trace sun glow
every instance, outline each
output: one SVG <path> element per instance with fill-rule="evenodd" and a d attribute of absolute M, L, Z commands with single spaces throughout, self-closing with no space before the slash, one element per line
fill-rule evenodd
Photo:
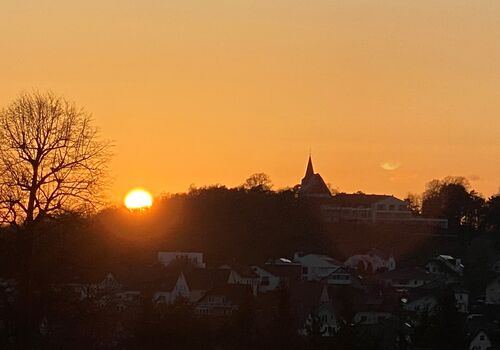
<path fill-rule="evenodd" d="M 152 207 L 153 199 L 150 193 L 142 189 L 138 188 L 130 191 L 126 196 L 124 202 L 125 206 L 129 209 L 142 209 Z"/>

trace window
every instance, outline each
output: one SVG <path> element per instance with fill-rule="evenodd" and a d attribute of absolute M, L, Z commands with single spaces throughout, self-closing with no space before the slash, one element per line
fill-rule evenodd
<path fill-rule="evenodd" d="M 389 210 L 393 211 L 394 209 L 395 211 L 395 205 L 389 205 Z"/>
<path fill-rule="evenodd" d="M 383 204 L 378 204 L 377 206 L 377 210 L 386 210 L 386 206 Z"/>
<path fill-rule="evenodd" d="M 480 338 L 481 341 L 484 341 L 485 339 L 484 335 L 481 335 Z"/>
<path fill-rule="evenodd" d="M 302 269 L 302 273 L 307 275 L 308 273 L 308 267 L 303 267 Z"/>

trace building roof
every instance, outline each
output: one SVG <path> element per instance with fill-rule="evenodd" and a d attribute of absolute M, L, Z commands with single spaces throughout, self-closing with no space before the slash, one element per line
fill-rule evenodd
<path fill-rule="evenodd" d="M 311 155 L 309 157 L 307 166 L 305 175 L 302 181 L 303 183 L 306 179 L 307 180 L 312 176 L 314 175 L 314 171 L 312 162 Z"/>
<path fill-rule="evenodd" d="M 345 193 L 339 193 L 334 195 L 329 203 L 330 205 L 338 207 L 343 207 L 356 208 L 363 207 L 370 208 L 372 205 L 384 200 L 392 198 L 397 199 L 397 198 L 391 195 L 366 194 L 362 193 L 351 193 L 353 194 Z"/>
<path fill-rule="evenodd" d="M 314 173 L 311 156 L 309 156 L 308 164 L 307 166 L 305 175 L 301 182 L 299 193 L 300 196 L 311 197 L 331 197 L 331 193 L 326 184 L 319 173 Z"/>
<path fill-rule="evenodd" d="M 329 256 L 320 254 L 306 254 L 302 255 L 297 252 L 294 257 L 294 261 L 296 261 L 302 264 L 307 263 L 312 266 L 325 267 L 345 266 L 343 263 Z"/>

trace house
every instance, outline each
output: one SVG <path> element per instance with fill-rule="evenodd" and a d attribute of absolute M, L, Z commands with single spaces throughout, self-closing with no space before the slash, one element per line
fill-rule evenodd
<path fill-rule="evenodd" d="M 251 267 L 237 264 L 232 264 L 230 265 L 223 265 L 218 268 L 221 270 L 228 270 L 229 274 L 227 282 L 229 284 L 235 284 L 248 285 L 250 286 L 254 296 L 256 296 L 258 292 L 260 281 L 260 277 L 253 271 Z"/>
<path fill-rule="evenodd" d="M 282 285 L 282 281 L 280 277 L 275 275 L 263 267 L 256 265 L 251 266 L 254 273 L 258 276 L 260 280 L 258 287 L 259 293 L 264 293 L 278 289 Z"/>
<path fill-rule="evenodd" d="M 358 327 L 360 325 L 365 326 L 376 325 L 388 319 L 394 318 L 399 313 L 400 305 L 399 294 L 390 289 L 387 289 L 377 285 L 374 285 L 362 290 L 358 290 L 357 293 L 352 292 L 348 293 L 354 295 L 351 299 L 351 315 L 350 322 Z"/>
<path fill-rule="evenodd" d="M 158 252 L 158 261 L 165 266 L 169 266 L 173 263 L 182 264 L 189 264 L 196 268 L 204 268 L 207 266 L 203 260 L 203 253 L 197 252 Z"/>
<path fill-rule="evenodd" d="M 359 286 L 359 278 L 348 269 L 346 267 L 340 266 L 335 270 L 321 280 L 330 285 L 350 285 L 355 284 Z"/>
<path fill-rule="evenodd" d="M 183 271 L 189 290 L 189 303 L 195 304 L 204 297 L 207 291 L 215 287 L 222 286 L 228 283 L 230 272 L 230 270 L 214 269 L 187 269 Z"/>
<path fill-rule="evenodd" d="M 448 278 L 452 279 L 457 280 L 463 275 L 464 267 L 460 259 L 447 255 L 439 255 L 429 260 L 425 265 L 425 269 L 429 272 L 433 274 L 439 274 L 448 276 Z"/>
<path fill-rule="evenodd" d="M 252 302 L 253 298 L 252 289 L 250 285 L 234 284 L 226 284 L 226 285 L 215 287 L 208 291 L 197 303 L 195 307 L 196 314 L 200 316 L 223 317 L 229 316 L 240 310 L 243 305 Z"/>
<path fill-rule="evenodd" d="M 469 298 L 470 292 L 465 289 L 459 285 L 453 285 L 452 288 L 455 297 L 457 310 L 462 313 L 467 314 L 469 311 Z"/>
<path fill-rule="evenodd" d="M 391 195 L 384 195 L 357 193 L 352 194 L 344 193 L 339 193 L 332 197 L 330 201 L 322 206 L 322 213 L 326 221 L 331 222 L 375 223 L 405 221 L 413 219 L 413 215 L 406 202 Z"/>
<path fill-rule="evenodd" d="M 302 255 L 299 253 L 295 253 L 293 261 L 301 265 L 302 267 L 302 278 L 305 280 L 319 280 L 329 275 L 343 265 L 342 263 L 328 256 L 319 254 L 308 254 Z"/>
<path fill-rule="evenodd" d="M 289 286 L 292 281 L 300 281 L 302 277 L 301 273 L 302 269 L 300 264 L 265 264 L 263 265 L 254 265 L 250 267 L 259 278 L 260 280 L 258 287 L 259 293 L 264 293 L 276 290 L 276 289 Z"/>
<path fill-rule="evenodd" d="M 492 343 L 489 338 L 485 331 L 481 330 L 480 329 L 473 337 L 469 344 L 468 350 L 484 350 L 489 349 L 492 347 Z"/>
<path fill-rule="evenodd" d="M 419 313 L 424 312 L 433 313 L 445 293 L 452 293 L 455 300 L 455 305 L 458 311 L 464 314 L 467 314 L 469 310 L 469 292 L 461 286 L 457 284 L 449 284 L 444 280 L 437 279 L 419 287 L 409 290 L 408 294 L 404 301 L 404 309 L 410 311 Z"/>
<path fill-rule="evenodd" d="M 485 292 L 485 302 L 488 304 L 500 304 L 500 276 L 498 276 L 494 278 L 487 284 Z"/>
<path fill-rule="evenodd" d="M 415 291 L 409 294 L 411 295 L 405 300 L 404 310 L 411 311 L 417 313 L 425 313 L 432 314 L 436 311 L 436 307 L 439 303 L 436 295 L 432 291 L 427 289 L 422 290 Z"/>
<path fill-rule="evenodd" d="M 363 254 L 357 254 L 350 257 L 344 262 L 344 265 L 353 269 L 358 269 L 358 271 L 363 272 L 364 271 L 372 273 L 383 270 L 388 270 L 390 271 L 396 269 L 396 263 L 393 255 L 388 255 L 380 250 L 376 249 L 370 249 L 367 253 Z"/>
<path fill-rule="evenodd" d="M 374 280 L 381 284 L 395 288 L 415 288 L 420 287 L 433 280 L 437 277 L 424 270 L 416 267 L 411 268 L 406 268 L 389 271 L 378 274 L 373 277 Z"/>
<path fill-rule="evenodd" d="M 303 281 L 302 283 L 294 285 L 290 290 L 290 300 L 293 310 L 294 322 L 299 334 L 306 335 L 310 333 L 314 328 L 318 329 L 322 336 L 332 336 L 337 332 L 341 325 L 342 321 L 334 306 L 329 290 L 328 285 L 324 283 L 313 281 Z"/>
<path fill-rule="evenodd" d="M 172 304 L 177 300 L 181 298 L 186 300 L 190 300 L 190 290 L 187 281 L 183 272 L 171 271 L 173 272 L 167 272 L 163 278 L 156 282 L 158 282 L 154 292 L 153 293 L 153 301 L 157 304 Z"/>

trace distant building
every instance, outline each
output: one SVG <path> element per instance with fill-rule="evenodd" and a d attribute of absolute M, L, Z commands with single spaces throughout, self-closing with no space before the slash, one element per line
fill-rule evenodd
<path fill-rule="evenodd" d="M 393 255 L 386 254 L 380 250 L 376 249 L 372 249 L 364 254 L 357 254 L 350 257 L 344 262 L 345 265 L 353 269 L 358 269 L 359 272 L 368 272 L 372 273 L 383 270 L 394 270 L 396 267 L 396 263 Z"/>
<path fill-rule="evenodd" d="M 492 343 L 487 334 L 483 330 L 479 330 L 475 335 L 470 342 L 469 345 L 468 349 L 471 350 L 482 350 L 491 349 L 492 345 Z"/>
<path fill-rule="evenodd" d="M 335 309 L 332 298 L 329 294 L 328 287 L 326 284 L 314 281 L 308 281 L 293 286 L 290 290 L 290 299 L 292 307 L 293 322 L 294 322 L 299 334 L 304 335 L 308 335 L 316 326 L 323 336 L 334 336 L 342 324 L 342 319 Z"/>
<path fill-rule="evenodd" d="M 488 283 L 486 287 L 485 294 L 485 300 L 487 304 L 500 304 L 500 277 L 496 277 Z"/>
<path fill-rule="evenodd" d="M 461 263 L 461 259 L 455 258 L 451 256 L 447 255 L 439 255 L 434 257 L 427 262 L 425 266 L 425 269 L 432 274 L 442 275 L 447 277 L 450 282 L 454 280 L 458 281 L 463 274 L 464 269 L 464 265 Z"/>
<path fill-rule="evenodd" d="M 251 287 L 249 285 L 235 284 L 227 284 L 223 286 L 215 287 L 207 292 L 198 302 L 195 307 L 196 314 L 203 316 L 227 317 L 238 311 L 243 304 L 247 303 L 253 299 L 253 295 Z"/>
<path fill-rule="evenodd" d="M 158 252 L 158 261 L 165 266 L 168 266 L 175 262 L 175 263 L 179 263 L 183 264 L 187 263 L 191 265 L 196 268 L 204 268 L 207 266 L 203 260 L 203 253 L 197 252 Z"/>
<path fill-rule="evenodd" d="M 302 276 L 304 280 L 320 280 L 328 276 L 344 265 L 340 262 L 328 256 L 319 254 L 307 254 L 303 255 L 299 253 L 295 253 L 293 261 L 296 263 L 299 263 L 302 267 Z"/>
<path fill-rule="evenodd" d="M 255 296 L 257 295 L 259 288 L 260 280 L 260 276 L 254 272 L 254 271 L 251 267 L 235 264 L 229 265 L 223 265 L 218 269 L 222 270 L 226 270 L 230 271 L 227 283 L 230 284 L 246 285 L 250 286 L 253 294 Z"/>
<path fill-rule="evenodd" d="M 299 196 L 307 198 L 331 198 L 332 196 L 331 192 L 319 173 L 314 173 L 314 171 L 311 156 L 309 156 L 308 162 L 305 175 L 301 182 L 299 193 Z"/>
<path fill-rule="evenodd" d="M 413 224 L 421 226 L 425 226 L 436 227 L 446 229 L 448 226 L 448 221 L 444 219 L 432 219 L 415 217 L 409 207 L 408 203 L 391 195 L 367 194 L 359 192 L 350 194 L 348 193 L 341 193 L 332 195 L 328 187 L 320 174 L 314 172 L 311 156 L 309 156 L 306 172 L 301 182 L 298 194 L 300 198 L 316 200 L 319 205 L 323 219 L 327 222 L 335 223 L 340 222 L 358 223 L 361 224 L 396 223 Z"/>

